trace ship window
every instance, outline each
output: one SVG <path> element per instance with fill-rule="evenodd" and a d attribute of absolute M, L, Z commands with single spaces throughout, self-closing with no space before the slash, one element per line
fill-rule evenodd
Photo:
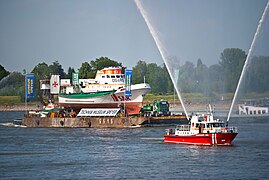
<path fill-rule="evenodd" d="M 111 78 L 115 78 L 115 76 L 113 75 L 111 75 Z"/>
<path fill-rule="evenodd" d="M 256 111 L 254 111 L 254 114 L 256 114 Z"/>
<path fill-rule="evenodd" d="M 110 78 L 110 75 L 107 75 L 107 78 Z"/>
<path fill-rule="evenodd" d="M 258 110 L 258 114 L 261 114 L 261 112 L 262 111 Z"/>
<path fill-rule="evenodd" d="M 116 78 L 120 78 L 120 75 L 116 75 Z"/>
<path fill-rule="evenodd" d="M 218 123 L 214 123 L 213 126 L 214 127 L 220 127 Z"/>
<path fill-rule="evenodd" d="M 199 117 L 198 120 L 199 122 L 204 121 L 204 118 L 203 117 Z"/>
<path fill-rule="evenodd" d="M 262 114 L 265 114 L 267 112 L 264 110 L 262 110 Z"/>
<path fill-rule="evenodd" d="M 102 78 L 105 78 L 105 76 L 102 76 Z"/>
<path fill-rule="evenodd" d="M 250 111 L 249 114 L 252 114 L 252 111 Z"/>

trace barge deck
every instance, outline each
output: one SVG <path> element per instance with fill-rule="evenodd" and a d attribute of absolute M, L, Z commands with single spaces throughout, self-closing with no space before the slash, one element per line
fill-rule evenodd
<path fill-rule="evenodd" d="M 37 117 L 25 116 L 22 120 L 22 125 L 33 128 L 87 128 L 91 127 L 96 128 L 104 128 L 108 127 L 123 128 L 127 127 L 148 126 L 162 125 L 181 124 L 186 124 L 189 122 L 184 115 L 172 115 L 174 116 L 151 117 L 140 117 L 136 116 L 122 117 L 53 117 L 55 118 L 49 117 Z"/>

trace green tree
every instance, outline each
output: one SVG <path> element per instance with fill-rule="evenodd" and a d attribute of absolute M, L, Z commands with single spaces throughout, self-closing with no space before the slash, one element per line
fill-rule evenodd
<path fill-rule="evenodd" d="M 160 93 L 165 94 L 169 92 L 173 92 L 173 85 L 170 77 L 166 67 L 165 64 L 160 65 L 162 66 L 158 66 L 157 77 L 158 77 L 157 82 L 158 80 L 158 89 Z"/>
<path fill-rule="evenodd" d="M 196 82 L 196 86 L 195 88 L 197 92 L 202 92 L 206 95 L 210 94 L 209 93 L 209 86 L 208 88 L 209 84 L 209 76 L 208 67 L 204 64 L 203 64 L 201 59 L 198 59 L 197 61 L 197 65 L 195 69 L 195 72 L 194 79 Z"/>
<path fill-rule="evenodd" d="M 195 92 L 195 88 L 198 84 L 197 85 L 197 80 L 195 80 L 194 73 L 192 72 L 195 72 L 195 68 L 193 63 L 187 61 L 184 65 L 180 67 L 179 72 L 177 85 L 180 89 L 183 92 L 187 93 L 191 92 Z"/>
<path fill-rule="evenodd" d="M 51 74 L 51 71 L 48 65 L 44 62 L 40 63 L 34 67 L 34 69 L 30 72 L 32 73 L 36 76 L 34 77 L 40 79 L 38 80 L 45 79 L 49 79 Z"/>
<path fill-rule="evenodd" d="M 122 67 L 122 63 L 118 63 L 117 61 L 109 59 L 108 57 L 101 57 L 95 60 L 96 61 L 91 61 L 91 64 L 90 62 L 92 69 L 92 70 L 96 72 L 98 70 L 100 70 L 106 67 Z"/>
<path fill-rule="evenodd" d="M 223 84 L 224 83 L 223 76 L 223 72 L 222 67 L 218 64 L 214 64 L 209 67 L 209 78 L 208 78 L 210 83 L 209 84 L 210 89 L 212 93 L 214 92 L 218 93 L 222 93 L 224 92 L 223 87 L 224 87 Z"/>
<path fill-rule="evenodd" d="M 269 91 L 269 75 L 268 77 L 269 71 L 269 57 L 259 56 L 254 56 L 251 60 L 247 67 L 246 72 L 243 78 L 243 81 L 240 88 L 241 92 L 249 92 L 247 93 L 253 92 L 257 92 L 259 93 Z"/>
<path fill-rule="evenodd" d="M 51 74 L 55 74 L 60 75 L 61 78 L 65 78 L 65 74 L 63 69 L 61 65 L 58 61 L 54 61 L 56 62 L 53 62 L 53 64 L 49 66 L 49 67 Z"/>
<path fill-rule="evenodd" d="M 168 89 L 167 72 L 166 68 L 163 66 L 157 66 L 157 64 L 155 63 L 149 63 L 151 64 L 147 64 L 147 68 L 146 79 L 149 84 L 150 84 L 151 88 L 151 92 L 155 94 L 162 94 L 167 93 Z"/>
<path fill-rule="evenodd" d="M 11 72 L 10 75 L 0 81 L 0 95 L 11 96 L 18 96 L 18 95 L 24 98 L 24 88 L 21 87 L 24 87 L 25 78 L 24 77 L 21 73 L 17 72 Z"/>
<path fill-rule="evenodd" d="M 10 74 L 9 72 L 5 70 L 5 69 L 1 64 L 0 67 L 0 80 L 4 78 L 5 77 Z"/>
<path fill-rule="evenodd" d="M 172 93 L 174 90 L 174 86 L 172 82 L 171 78 L 168 72 L 167 68 L 163 63 L 162 72 L 163 70 L 163 75 L 165 79 L 165 83 L 166 81 L 165 86 L 166 86 L 165 89 L 166 87 L 165 92 L 168 93 Z"/>
<path fill-rule="evenodd" d="M 68 79 L 72 79 L 72 73 L 75 72 L 74 68 L 69 67 L 67 72 L 66 77 Z"/>
<path fill-rule="evenodd" d="M 133 67 L 133 74 L 132 81 L 133 79 L 133 84 L 144 82 L 144 77 L 146 76 L 147 70 L 147 65 L 145 61 L 143 61 L 139 60 L 136 65 L 137 66 Z"/>
<path fill-rule="evenodd" d="M 226 48 L 221 54 L 221 58 L 220 56 L 221 61 L 219 63 L 223 69 L 224 75 L 225 86 L 226 92 L 234 92 L 238 82 L 242 69 L 244 63 L 246 58 L 246 53 L 242 50 L 238 48 Z"/>
<path fill-rule="evenodd" d="M 79 69 L 79 74 L 80 78 L 85 79 L 90 78 L 89 75 L 92 70 L 92 69 L 91 65 L 87 62 L 83 62 L 80 68 Z"/>
<path fill-rule="evenodd" d="M 158 85 L 159 82 L 158 77 L 159 77 L 158 75 L 160 74 L 158 70 L 159 70 L 159 69 L 156 63 L 149 63 L 151 64 L 147 64 L 147 71 L 146 78 L 151 87 L 151 92 L 154 93 L 159 93 L 160 91 L 160 89 Z"/>
<path fill-rule="evenodd" d="M 39 95 L 41 98 L 40 94 L 41 96 L 40 84 L 40 80 L 50 80 L 51 70 L 49 66 L 44 62 L 43 62 L 41 63 L 40 63 L 34 67 L 34 68 L 31 72 L 33 73 L 35 78 L 34 79 L 34 91 L 35 97 L 39 99 Z"/>

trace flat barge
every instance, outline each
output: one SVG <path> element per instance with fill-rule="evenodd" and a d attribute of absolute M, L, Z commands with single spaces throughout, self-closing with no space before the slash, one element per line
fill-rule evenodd
<path fill-rule="evenodd" d="M 123 117 L 52 117 L 37 117 L 27 114 L 22 120 L 22 125 L 33 128 L 91 128 L 89 127 L 96 128 L 105 128 L 109 127 L 120 128 L 130 127 L 149 126 L 161 125 L 182 124 L 188 124 L 188 121 L 184 115 L 178 115 L 158 117 L 139 117 L 135 116 Z"/>

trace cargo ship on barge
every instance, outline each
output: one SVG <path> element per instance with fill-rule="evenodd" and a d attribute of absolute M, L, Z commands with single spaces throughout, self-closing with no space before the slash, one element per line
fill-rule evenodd
<path fill-rule="evenodd" d="M 132 96 L 125 96 L 125 75 L 120 67 L 110 67 L 97 71 L 95 79 L 80 79 L 78 84 L 74 85 L 69 85 L 62 87 L 61 92 L 58 99 L 60 106 L 65 107 L 71 108 L 78 113 L 81 108 L 116 108 L 120 107 L 125 109 L 125 113 L 129 115 L 139 114 L 143 102 L 143 98 L 150 89 L 150 85 L 146 83 L 137 84 L 131 85 Z"/>
<path fill-rule="evenodd" d="M 128 127 L 151 126 L 155 124 L 170 124 L 171 122 L 174 124 L 186 124 L 187 120 L 185 115 L 171 115 L 170 113 L 165 116 L 158 111 L 159 117 L 153 117 L 146 112 L 142 112 L 143 98 L 150 89 L 149 84 L 144 83 L 131 85 L 133 84 L 124 82 L 128 80 L 127 76 L 120 67 L 110 67 L 97 71 L 95 79 L 78 79 L 78 75 L 76 81 L 73 79 L 72 86 L 69 79 L 62 79 L 60 83 L 59 76 L 53 75 L 50 81 L 50 94 L 58 94 L 58 104 L 49 103 L 42 111 L 31 111 L 26 113 L 22 121 L 22 125 L 29 127 Z M 128 83 L 131 90 L 131 95 L 126 95 L 126 90 L 128 90 Z M 52 90 L 54 87 L 56 90 Z"/>

